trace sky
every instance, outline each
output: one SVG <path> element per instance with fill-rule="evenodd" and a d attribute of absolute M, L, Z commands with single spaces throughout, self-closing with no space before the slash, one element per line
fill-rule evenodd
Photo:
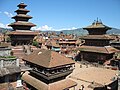
<path fill-rule="evenodd" d="M 31 20 L 28 20 L 31 22 L 37 25 L 37 26 L 32 29 L 41 30 L 70 30 L 78 28 L 82 28 L 91 25 L 93 21 L 97 19 L 97 17 L 102 20 L 103 24 L 107 25 L 108 26 L 120 29 L 120 0 L 0 0 L 0 27 L 8 28 L 8 26 L 7 25 L 15 21 L 13 20 L 15 19 L 11 19 L 11 17 L 16 15 L 16 13 L 14 11 L 18 9 L 17 5 L 23 2 L 28 5 L 26 8 L 27 9 L 31 11 L 27 14 L 33 17 Z"/>

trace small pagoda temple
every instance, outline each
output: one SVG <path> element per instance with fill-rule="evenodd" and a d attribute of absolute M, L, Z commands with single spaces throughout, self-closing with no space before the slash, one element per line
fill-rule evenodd
<path fill-rule="evenodd" d="M 108 35 L 106 34 L 107 30 L 111 29 L 111 28 L 105 25 L 100 21 L 96 20 L 98 21 L 95 21 L 92 23 L 93 24 L 84 28 L 83 29 L 87 30 L 89 34 L 89 35 L 82 37 L 84 38 L 81 38 L 85 40 L 85 44 L 84 45 L 80 47 L 81 60 L 85 60 L 91 62 L 95 62 L 103 64 L 106 61 L 110 60 L 114 58 L 114 55 L 118 50 L 108 45 L 111 45 L 109 44 L 110 40 L 113 40 L 113 38 L 112 38 Z"/>
<path fill-rule="evenodd" d="M 73 72 L 75 62 L 68 58 L 54 51 L 48 50 L 41 49 L 43 50 L 36 51 L 27 56 L 26 56 L 22 59 L 25 61 L 25 65 L 26 65 L 33 69 L 28 72 L 30 73 L 26 72 L 27 73 L 23 74 L 22 79 L 26 84 L 28 88 L 30 88 L 32 90 L 70 90 L 68 89 L 72 90 L 76 90 L 76 87 L 77 83 L 65 77 L 72 73 L 72 70 Z"/>
<path fill-rule="evenodd" d="M 13 29 L 13 31 L 9 33 L 9 35 L 11 39 L 11 45 L 23 45 L 32 44 L 33 40 L 33 39 L 38 33 L 39 32 L 34 32 L 30 30 L 32 28 L 30 27 L 36 26 L 36 25 L 30 22 L 27 21 L 33 17 L 30 16 L 26 14 L 31 11 L 25 9 L 25 8 L 27 5 L 23 3 L 21 3 L 16 7 L 19 7 L 19 9 L 15 11 L 17 14 L 16 16 L 12 17 L 12 19 L 15 19 L 15 22 L 8 25 L 9 27 L 10 25 Z"/>

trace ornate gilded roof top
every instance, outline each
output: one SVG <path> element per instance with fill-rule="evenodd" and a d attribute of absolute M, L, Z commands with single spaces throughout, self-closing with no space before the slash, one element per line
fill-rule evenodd
<path fill-rule="evenodd" d="M 102 28 L 107 29 L 111 29 L 111 28 L 103 24 L 101 20 L 97 21 L 99 20 L 95 21 L 94 19 L 94 23 L 93 21 L 92 25 L 88 26 L 82 29 L 95 29 Z"/>

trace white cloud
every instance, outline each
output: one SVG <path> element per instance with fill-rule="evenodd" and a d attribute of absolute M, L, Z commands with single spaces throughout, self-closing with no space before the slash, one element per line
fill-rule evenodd
<path fill-rule="evenodd" d="M 37 30 L 44 31 L 51 30 L 55 30 L 53 28 L 48 26 L 49 25 L 45 25 L 40 27 L 36 28 L 38 27 L 33 27 L 32 30 Z"/>
<path fill-rule="evenodd" d="M 8 25 L 10 24 L 6 24 L 5 27 L 11 29 L 13 28 L 9 26 Z"/>
<path fill-rule="evenodd" d="M 52 27 L 47 26 L 49 25 L 46 25 L 42 26 L 36 29 L 39 30 L 52 30 Z"/>
<path fill-rule="evenodd" d="M 76 29 L 78 29 L 76 27 L 72 27 L 71 30 Z"/>
<path fill-rule="evenodd" d="M 7 26 L 10 24 L 6 24 L 0 23 L 0 28 L 12 28 Z"/>
<path fill-rule="evenodd" d="M 49 25 L 45 25 L 43 26 L 36 28 L 38 27 L 32 27 L 32 30 L 36 30 L 45 31 L 49 30 L 52 31 L 56 31 L 67 30 L 71 30 L 78 29 L 76 27 L 68 28 L 55 29 L 52 27 L 47 26 Z"/>
<path fill-rule="evenodd" d="M 3 13 L 9 17 L 13 17 L 13 14 L 10 13 L 6 11 Z"/>
<path fill-rule="evenodd" d="M 78 28 L 75 27 L 71 27 L 73 28 L 65 28 L 57 29 L 57 31 L 66 30 L 73 30 Z"/>
<path fill-rule="evenodd" d="M 0 27 L 3 28 L 6 26 L 2 23 L 0 23 Z"/>

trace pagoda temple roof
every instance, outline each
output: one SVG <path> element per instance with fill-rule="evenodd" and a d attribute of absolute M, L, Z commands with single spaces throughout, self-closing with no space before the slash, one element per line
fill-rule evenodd
<path fill-rule="evenodd" d="M 26 7 L 27 5 L 22 2 L 17 6 L 20 7 L 21 6 Z"/>
<path fill-rule="evenodd" d="M 49 40 L 46 42 L 46 46 L 51 46 L 56 47 L 60 47 L 60 45 L 56 43 L 57 42 L 53 40 Z"/>
<path fill-rule="evenodd" d="M 19 17 L 22 17 L 31 19 L 32 17 L 28 15 L 20 14 L 17 15 L 11 18 Z"/>
<path fill-rule="evenodd" d="M 69 58 L 66 57 L 56 52 L 50 50 L 46 50 L 42 49 L 43 50 L 35 51 L 29 55 L 25 56 L 23 59 L 23 60 L 28 61 L 35 64 L 48 68 L 60 67 L 61 66 L 68 65 L 76 63 L 75 62 Z"/>
<path fill-rule="evenodd" d="M 53 47 L 60 47 L 60 45 L 55 42 L 57 41 L 51 41 Z"/>
<path fill-rule="evenodd" d="M 110 46 L 99 47 L 97 46 L 98 47 L 94 46 L 82 46 L 78 49 L 81 51 L 90 52 L 102 53 L 109 54 L 114 53 L 120 51 Z"/>
<path fill-rule="evenodd" d="M 30 75 L 29 76 L 29 72 L 28 75 L 26 72 L 24 75 L 23 73 L 22 80 L 23 80 L 34 87 L 38 90 L 65 90 L 69 88 L 73 87 L 77 85 L 78 84 L 70 79 L 66 79 L 62 80 L 49 84 L 47 84 L 34 77 Z M 35 84 L 35 82 L 36 82 L 36 83 Z"/>
<path fill-rule="evenodd" d="M 36 26 L 36 25 L 30 22 L 18 21 L 13 23 L 12 23 L 7 26 L 22 26 L 20 25 L 24 26 L 22 25 L 27 26 Z"/>
<path fill-rule="evenodd" d="M 82 29 L 111 29 L 111 28 L 105 25 L 100 21 L 96 20 L 98 21 L 93 22 L 92 25 L 88 26 Z"/>
<path fill-rule="evenodd" d="M 9 31 L 8 35 L 38 35 L 39 33 L 40 32 L 35 32 L 28 30 L 24 31 L 26 30 L 18 30 L 10 32 Z"/>
<path fill-rule="evenodd" d="M 99 39 L 104 40 L 102 39 L 106 40 L 104 39 L 109 40 L 113 40 L 115 38 L 113 38 L 109 35 L 89 35 L 81 37 L 83 39 Z"/>
<path fill-rule="evenodd" d="M 17 12 L 22 11 L 27 12 L 31 12 L 29 10 L 21 8 L 20 8 L 14 12 Z"/>

